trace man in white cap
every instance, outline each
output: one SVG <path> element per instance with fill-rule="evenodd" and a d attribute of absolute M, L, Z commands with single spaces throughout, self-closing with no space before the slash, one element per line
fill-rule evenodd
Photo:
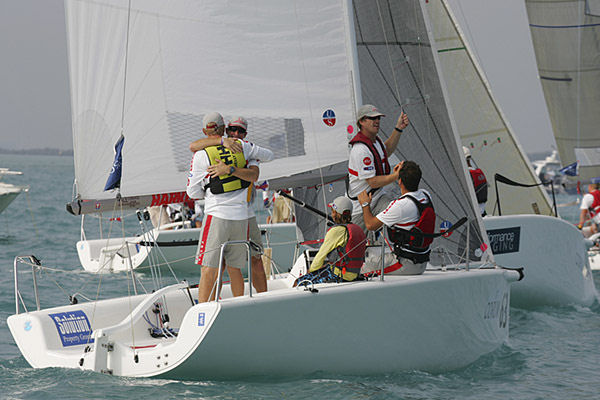
<path fill-rule="evenodd" d="M 363 218 L 361 205 L 357 199 L 357 195 L 365 190 L 372 195 L 371 208 L 375 214 L 384 210 L 392 199 L 386 192 L 385 186 L 398 180 L 398 165 L 391 170 L 388 159 L 388 155 L 394 153 L 403 130 L 409 125 L 408 117 L 401 111 L 393 131 L 387 140 L 383 142 L 377 137 L 380 126 L 380 118 L 386 116 L 374 106 L 368 104 L 360 107 L 357 113 L 357 124 L 359 131 L 350 142 L 352 147 L 350 152 L 348 168 L 349 180 L 348 197 L 353 201 L 353 210 L 352 221 L 365 231 L 365 226 Z"/>
<path fill-rule="evenodd" d="M 242 148 L 242 144 L 247 134 L 248 121 L 243 117 L 239 116 L 231 119 L 227 125 L 225 131 L 228 137 L 209 137 L 196 140 L 190 144 L 190 151 L 195 152 L 200 151 L 210 146 L 217 146 L 221 145 L 234 152 L 240 152 Z M 265 292 L 267 288 L 266 276 L 263 264 L 260 250 L 251 246 L 252 280 L 253 285 L 257 292 Z M 251 240 L 262 248 L 262 239 L 252 204 L 255 191 L 251 189 L 252 193 L 250 201 L 247 203 L 248 207 L 248 218 L 249 228 L 248 235 Z M 251 142 L 245 142 L 257 148 L 259 159 L 251 165 L 258 167 L 260 161 L 271 161 L 274 156 L 270 150 L 255 146 Z M 253 184 L 249 187 L 253 188 Z"/>
<path fill-rule="evenodd" d="M 471 153 L 468 147 L 463 146 L 463 151 L 471 178 L 473 183 L 477 201 L 481 215 L 485 217 L 486 213 L 485 208 L 488 197 L 488 184 L 485 176 L 483 172 L 480 168 L 476 166 L 472 158 Z"/>
<path fill-rule="evenodd" d="M 308 272 L 296 281 L 301 284 L 310 282 L 317 283 L 336 281 L 354 281 L 358 276 L 365 259 L 366 239 L 364 231 L 355 224 L 351 223 L 352 215 L 352 203 L 346 196 L 339 196 L 330 204 L 332 217 L 336 225 L 329 229 L 319 250 L 312 262 Z"/>
<path fill-rule="evenodd" d="M 216 280 L 218 273 L 220 247 L 223 242 L 234 240 L 246 240 L 248 236 L 248 205 L 251 183 L 257 181 L 259 174 L 257 161 L 261 156 L 261 149 L 246 142 L 241 142 L 242 152 L 233 152 L 220 144 L 225 128 L 222 116 L 214 111 L 204 116 L 202 130 L 210 138 L 219 142 L 219 146 L 208 146 L 202 151 L 195 152 L 193 158 L 187 186 L 187 193 L 190 198 L 197 199 L 205 198 L 205 214 L 195 262 L 202 267 L 198 294 L 199 302 L 212 301 L 216 292 Z M 225 249 L 224 255 L 228 265 L 227 269 L 231 280 L 231 289 L 234 296 L 243 296 L 244 284 L 241 269 L 246 266 L 246 247 L 239 245 L 232 245 Z"/>

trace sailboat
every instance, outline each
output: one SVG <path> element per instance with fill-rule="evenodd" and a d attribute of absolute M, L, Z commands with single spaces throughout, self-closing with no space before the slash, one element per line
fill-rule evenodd
<path fill-rule="evenodd" d="M 579 0 L 570 2 L 536 1 L 525 1 L 541 84 L 548 109 L 558 151 L 563 164 L 576 166 L 577 180 L 587 184 L 593 178 L 600 178 L 600 136 L 598 132 L 600 117 L 598 110 L 600 103 L 600 71 L 597 66 L 600 53 L 600 4 L 596 1 Z M 589 259 L 593 269 L 600 269 L 600 247 L 596 246 L 589 252 Z"/>
<path fill-rule="evenodd" d="M 422 184 L 431 194 L 439 224 L 445 226 L 467 216 L 469 222 L 447 237 L 436 239 L 428 271 L 418 276 L 384 275 L 370 280 L 291 287 L 307 265 L 307 253 L 290 264 L 291 270 L 268 281 L 268 292 L 256 294 L 248 283 L 244 296 L 233 298 L 227 283 L 212 302 L 196 304 L 197 289 L 181 282 L 142 294 L 20 312 L 21 286 L 16 282 L 16 313 L 7 319 L 13 337 L 28 363 L 36 368 L 51 367 L 75 368 L 122 376 L 197 379 L 264 375 L 295 375 L 319 371 L 358 374 L 372 374 L 415 369 L 437 371 L 464 367 L 508 340 L 510 286 L 522 276 L 516 270 L 497 267 L 482 222 L 474 207 L 475 199 L 447 104 L 425 1 L 404 0 L 383 5 L 369 1 L 318 0 L 238 3 L 235 7 L 223 2 L 178 2 L 105 0 L 85 1 L 66 0 L 75 147 L 88 149 L 88 157 L 75 156 L 75 165 L 82 206 L 113 203 L 115 208 L 168 193 L 180 193 L 185 186 L 189 157 L 186 146 L 198 134 L 202 113 L 225 109 L 247 116 L 253 131 L 262 134 L 279 157 L 261 166 L 261 179 L 270 179 L 272 187 L 310 186 L 328 187 L 327 171 L 336 171 L 348 161 L 348 134 L 353 134 L 357 104 L 374 103 L 391 114 L 405 108 L 412 121 L 399 146 L 422 166 Z M 122 154 L 122 177 L 118 194 L 103 192 L 99 165 L 112 165 L 111 147 L 122 135 L 125 139 Z M 381 134 L 390 134 L 395 120 L 389 118 L 382 120 Z M 36 258 L 28 257 L 35 269 L 40 268 Z M 15 261 L 15 280 L 18 275 L 20 258 Z"/>
<path fill-rule="evenodd" d="M 544 305 L 580 304 L 589 306 L 596 300 L 596 291 L 586 253 L 586 245 L 576 228 L 555 216 L 555 210 L 539 179 L 534 172 L 508 121 L 494 97 L 489 84 L 446 1 L 441 0 L 428 3 L 443 76 L 448 86 L 448 96 L 450 105 L 463 146 L 467 147 L 478 166 L 484 171 L 490 185 L 486 210 L 487 216 L 483 219 L 497 262 L 507 265 L 521 265 L 526 273 L 523 282 L 512 287 L 512 304 L 526 307 Z M 517 186 L 506 185 L 507 180 L 522 184 Z"/>

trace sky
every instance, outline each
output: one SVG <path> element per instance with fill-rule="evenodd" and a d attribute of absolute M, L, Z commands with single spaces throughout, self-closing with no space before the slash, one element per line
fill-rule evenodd
<path fill-rule="evenodd" d="M 0 0 L 0 148 L 11 149 L 53 148 L 72 149 L 69 90 L 64 9 L 63 0 Z M 451 6 L 471 44 L 476 56 L 484 70 L 495 95 L 524 149 L 528 153 L 549 151 L 554 144 L 550 123 L 537 74 L 525 9 L 524 0 L 449 0 Z"/>

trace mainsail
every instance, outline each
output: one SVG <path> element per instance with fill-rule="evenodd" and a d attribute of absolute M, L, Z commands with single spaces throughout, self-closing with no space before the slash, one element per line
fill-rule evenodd
<path fill-rule="evenodd" d="M 336 164 L 347 160 L 346 131 L 355 115 L 352 49 L 348 42 L 349 21 L 344 2 L 311 0 L 292 4 L 262 0 L 246 3 L 212 2 L 140 0 L 66 0 L 75 172 L 78 204 L 71 209 L 76 213 L 101 211 L 113 203 L 108 201 L 119 197 L 125 206 L 139 207 L 183 198 L 191 156 L 188 143 L 203 136 L 201 129 L 202 116 L 207 112 L 219 111 L 226 117 L 243 114 L 249 121 L 249 140 L 273 150 L 277 159 L 261 166 L 261 179 L 283 177 Z M 119 191 L 103 191 L 114 161 L 114 147 L 122 134 L 125 139 L 122 149 L 122 171 Z"/>
<path fill-rule="evenodd" d="M 564 166 L 577 162 L 579 166 L 579 179 L 584 181 L 600 175 L 600 64 L 600 0 L 595 0 L 525 0 L 539 73 L 561 161 Z"/>
<path fill-rule="evenodd" d="M 490 87 L 447 3 L 443 0 L 428 1 L 426 8 L 431 19 L 439 59 L 446 86 L 451 109 L 462 144 L 469 149 L 475 162 L 484 172 L 490 185 L 486 211 L 488 215 L 498 215 L 498 208 L 496 204 L 496 188 L 493 180 L 496 172 L 514 181 L 526 184 L 540 183 L 514 133 L 493 95 Z M 540 185 L 528 188 L 510 186 L 497 184 L 503 214 L 534 214 L 552 215 L 553 211 L 546 191 Z"/>
<path fill-rule="evenodd" d="M 395 152 L 391 157 L 392 161 L 413 160 L 420 164 L 423 174 L 421 186 L 431 193 L 439 224 L 443 221 L 454 222 L 465 216 L 471 220 L 469 245 L 471 259 L 479 258 L 486 249 L 487 236 L 478 213 L 474 210 L 475 196 L 471 183 L 466 174 L 466 166 L 458 138 L 449 113 L 445 91 L 436 49 L 428 19 L 425 13 L 426 1 L 375 2 L 367 0 L 353 1 L 362 103 L 375 105 L 387 115 L 382 121 L 379 135 L 384 141 L 391 133 L 402 108 L 410 117 L 410 126 L 402 136 Z M 467 244 L 464 237 L 455 232 L 450 238 L 437 240 L 437 245 L 444 254 L 460 254 Z M 442 262 L 438 259 L 431 259 L 435 263 Z"/>

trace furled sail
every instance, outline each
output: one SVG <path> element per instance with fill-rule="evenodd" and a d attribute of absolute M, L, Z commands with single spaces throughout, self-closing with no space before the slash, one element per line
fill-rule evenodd
<path fill-rule="evenodd" d="M 353 60 L 347 39 L 349 27 L 345 2 L 311 0 L 300 2 L 276 2 L 265 0 L 238 3 L 185 1 L 167 2 L 156 0 L 66 0 L 77 199 L 76 213 L 102 211 L 118 195 L 124 205 L 136 207 L 179 199 L 184 193 L 192 154 L 188 148 L 190 142 L 203 136 L 201 129 L 202 116 L 207 112 L 220 111 L 226 118 L 241 114 L 249 120 L 249 140 L 275 152 L 275 161 L 261 165 L 261 180 L 283 177 L 340 163 L 347 160 L 346 129 L 354 120 L 355 108 L 352 83 Z M 125 139 L 121 153 L 122 157 L 120 190 L 103 191 L 113 164 L 115 144 L 122 134 Z"/>
<path fill-rule="evenodd" d="M 438 225 L 443 221 L 454 222 L 465 216 L 471 221 L 469 242 L 471 259 L 479 258 L 486 249 L 487 236 L 478 213 L 474 210 L 475 196 L 471 182 L 467 177 L 466 167 L 460 143 L 449 115 L 442 76 L 437 59 L 437 53 L 427 15 L 424 9 L 426 1 L 375 2 L 368 0 L 353 1 L 362 102 L 375 105 L 388 116 L 382 120 L 379 136 L 384 140 L 390 136 L 402 107 L 410 117 L 410 126 L 402 135 L 392 160 L 413 160 L 420 164 L 423 174 L 421 186 L 430 192 L 437 216 Z M 439 239 L 435 242 L 445 254 L 460 254 L 467 244 L 466 237 L 456 232 L 446 239 Z M 439 263 L 443 261 L 432 257 L 432 262 Z"/>
<path fill-rule="evenodd" d="M 496 172 L 514 181 L 526 184 L 540 183 L 514 133 L 493 95 L 489 84 L 476 60 L 447 3 L 443 0 L 432 0 L 427 3 L 427 10 L 430 16 L 439 59 L 447 90 L 448 98 L 458 133 L 464 146 L 470 150 L 473 159 L 486 176 L 490 185 L 486 209 L 487 215 L 498 215 L 498 208 L 496 204 L 496 190 L 493 179 Z M 527 188 L 498 184 L 498 192 L 502 206 L 502 214 L 534 214 L 552 215 L 553 211 L 548 195 L 541 185 Z"/>
<path fill-rule="evenodd" d="M 525 0 L 539 73 L 561 161 L 564 166 L 577 162 L 579 166 L 579 179 L 584 181 L 600 175 L 600 0 L 572 0 L 568 1 L 544 0 Z"/>

